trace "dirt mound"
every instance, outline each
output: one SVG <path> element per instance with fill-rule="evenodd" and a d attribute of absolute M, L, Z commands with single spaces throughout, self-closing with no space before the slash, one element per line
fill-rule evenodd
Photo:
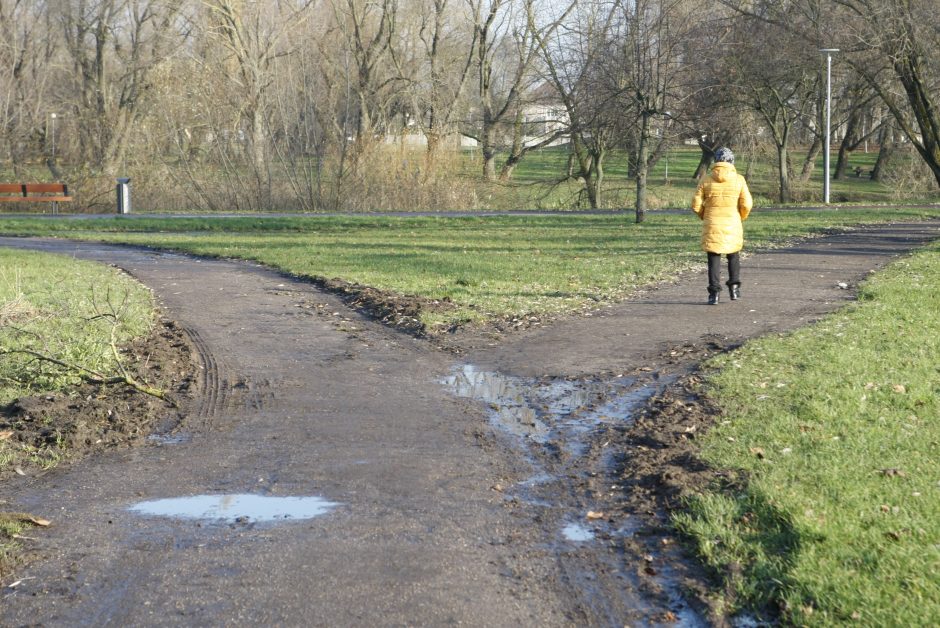
<path fill-rule="evenodd" d="M 185 332 L 173 322 L 164 321 L 159 324 L 150 336 L 125 348 L 123 357 L 130 371 L 136 378 L 168 393 L 170 401 L 165 401 L 127 386 L 86 384 L 67 392 L 19 398 L 0 409 L 0 433 L 5 433 L 14 443 L 12 460 L 0 468 L 0 480 L 19 472 L 31 475 L 65 460 L 74 461 L 104 449 L 137 444 L 154 431 L 171 431 L 184 417 L 175 405 L 190 395 L 195 383 L 197 369 L 193 359 L 194 353 Z"/>
<path fill-rule="evenodd" d="M 365 316 L 406 333 L 419 337 L 425 336 L 426 330 L 419 317 L 422 312 L 452 311 L 456 307 L 448 299 L 440 300 L 432 300 L 412 295 L 403 295 L 337 279 L 317 279 L 312 282 L 318 287 L 340 297 L 347 306 L 358 311 Z"/>

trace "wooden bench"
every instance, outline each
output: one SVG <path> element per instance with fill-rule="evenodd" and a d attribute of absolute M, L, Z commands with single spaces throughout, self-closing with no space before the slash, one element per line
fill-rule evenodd
<path fill-rule="evenodd" d="M 53 213 L 57 213 L 57 203 L 73 201 L 73 197 L 69 195 L 67 185 L 60 183 L 0 183 L 0 202 L 52 202 Z"/>

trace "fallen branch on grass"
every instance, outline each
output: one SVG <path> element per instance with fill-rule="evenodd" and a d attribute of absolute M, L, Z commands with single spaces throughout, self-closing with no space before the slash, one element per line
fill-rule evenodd
<path fill-rule="evenodd" d="M 126 385 L 141 392 L 158 398 L 177 408 L 176 402 L 166 392 L 139 381 L 128 373 L 122 363 L 118 361 L 121 371 L 120 375 L 111 376 L 78 364 L 74 364 L 31 349 L 0 349 L 0 357 L 8 355 L 25 355 L 40 361 L 50 363 L 77 374 L 84 381 L 95 384 L 108 385 Z M 116 353 L 117 349 L 112 342 L 112 350 Z"/>

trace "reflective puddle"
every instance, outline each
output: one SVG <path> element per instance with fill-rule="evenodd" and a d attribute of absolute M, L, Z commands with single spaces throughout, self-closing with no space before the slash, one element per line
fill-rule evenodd
<path fill-rule="evenodd" d="M 510 378 L 498 373 L 481 371 L 470 365 L 465 365 L 443 381 L 457 396 L 474 399 L 489 404 L 491 412 L 491 420 L 502 429 L 516 436 L 530 438 L 544 443 L 549 431 L 548 426 L 537 418 L 536 409 L 528 402 L 527 395 L 530 391 L 530 386 L 517 378 Z"/>
<path fill-rule="evenodd" d="M 224 522 L 263 522 L 307 519 L 326 514 L 340 504 L 318 497 L 275 497 L 247 494 L 231 494 L 227 495 L 205 495 L 144 501 L 133 506 L 128 509 L 139 514 L 187 519 L 197 519 Z"/>
<path fill-rule="evenodd" d="M 613 464 L 612 451 L 603 448 L 608 444 L 599 438 L 610 426 L 630 424 L 634 419 L 634 413 L 677 376 L 661 377 L 657 375 L 603 379 L 523 378 L 485 370 L 466 364 L 456 368 L 442 382 L 452 394 L 485 403 L 490 424 L 499 431 L 509 436 L 517 450 L 531 464 L 533 475 L 516 484 L 511 492 L 512 497 L 535 506 L 560 506 L 558 497 L 569 493 L 567 486 L 574 477 L 582 477 L 591 469 L 591 477 L 607 472 Z M 565 529 L 565 538 L 578 541 L 591 540 L 595 534 L 587 535 L 570 526 Z"/>
<path fill-rule="evenodd" d="M 616 502 L 616 492 L 623 490 L 616 476 L 617 468 L 629 461 L 619 441 L 623 426 L 632 425 L 638 412 L 654 397 L 679 378 L 679 374 L 652 373 L 612 378 L 522 378 L 480 369 L 472 365 L 461 365 L 441 382 L 452 394 L 485 404 L 488 422 L 531 467 L 530 477 L 501 489 L 507 499 L 533 510 L 551 538 L 547 546 L 554 549 L 584 603 L 600 617 L 609 616 L 610 625 L 621 625 L 624 607 L 653 618 L 659 602 L 649 607 L 638 592 L 641 586 L 635 575 L 636 565 L 624 564 L 618 556 L 594 549 L 616 539 L 632 537 L 643 524 L 641 519 L 610 517 L 590 517 L 590 511 Z M 707 626 L 684 600 L 678 575 L 663 567 L 652 577 L 666 595 L 667 605 L 679 626 Z M 622 600 L 611 602 L 610 585 L 623 591 Z"/>
<path fill-rule="evenodd" d="M 594 429 L 605 423 L 622 423 L 632 419 L 632 412 L 662 388 L 663 382 L 639 384 L 635 378 L 620 378 L 608 381 L 555 379 L 545 381 L 508 376 L 500 373 L 480 370 L 472 365 L 462 365 L 442 382 L 453 394 L 488 404 L 490 421 L 500 430 L 534 443 L 545 444 L 551 441 L 572 456 L 582 456 L 587 452 L 589 437 Z"/>
<path fill-rule="evenodd" d="M 596 537 L 594 531 L 580 524 L 574 523 L 569 523 L 562 530 L 562 534 L 566 540 L 576 542 L 584 542 L 593 540 Z"/>
<path fill-rule="evenodd" d="M 192 438 L 191 434 L 182 432 L 181 433 L 171 434 L 152 434 L 147 437 L 148 441 L 152 442 L 158 445 L 175 445 L 190 442 Z"/>

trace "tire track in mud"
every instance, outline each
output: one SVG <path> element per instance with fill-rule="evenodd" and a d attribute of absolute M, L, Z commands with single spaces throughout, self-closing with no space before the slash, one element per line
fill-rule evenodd
<path fill-rule="evenodd" d="M 198 331 L 187 325 L 180 326 L 188 335 L 198 356 L 201 369 L 201 393 L 197 407 L 194 413 L 197 417 L 203 419 L 206 424 L 218 414 L 220 407 L 224 402 L 225 394 L 218 364 L 213 354 Z"/>

